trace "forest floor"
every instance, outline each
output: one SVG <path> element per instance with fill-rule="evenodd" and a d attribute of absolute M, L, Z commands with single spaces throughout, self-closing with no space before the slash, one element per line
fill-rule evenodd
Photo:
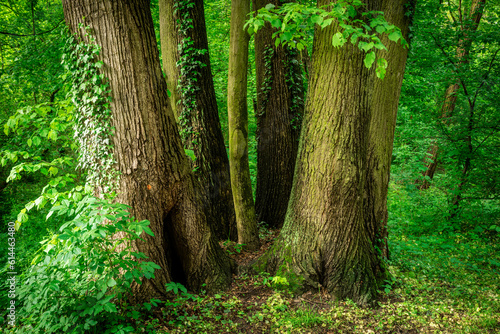
<path fill-rule="evenodd" d="M 277 281 L 265 273 L 253 276 L 245 275 L 235 276 L 230 290 L 213 296 L 192 294 L 179 292 L 175 298 L 156 308 L 151 315 L 143 332 L 156 333 L 379 333 L 500 333 L 500 299 L 499 250 L 498 243 L 485 244 L 484 240 L 465 242 L 466 238 L 426 236 L 408 238 L 399 234 L 391 240 L 393 254 L 389 269 L 393 277 L 382 287 L 381 296 L 374 307 L 366 308 L 360 307 L 351 301 L 333 301 L 326 291 L 309 292 L 302 295 L 294 295 L 283 282 Z M 258 252 L 243 252 L 234 244 L 226 242 L 223 246 L 239 265 L 245 265 L 265 252 L 279 232 L 261 229 L 262 247 Z"/>

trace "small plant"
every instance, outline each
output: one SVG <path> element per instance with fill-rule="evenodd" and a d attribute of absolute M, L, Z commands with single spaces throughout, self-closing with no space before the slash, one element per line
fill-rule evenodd
<path fill-rule="evenodd" d="M 246 244 L 240 244 L 236 242 L 229 240 L 225 240 L 222 245 L 228 253 L 228 254 L 233 255 L 237 253 L 238 254 L 240 254 Z"/>
<path fill-rule="evenodd" d="M 275 276 L 271 278 L 271 285 L 274 287 L 278 290 L 283 290 L 288 289 L 289 285 L 290 285 L 286 277 L 276 276 Z"/>

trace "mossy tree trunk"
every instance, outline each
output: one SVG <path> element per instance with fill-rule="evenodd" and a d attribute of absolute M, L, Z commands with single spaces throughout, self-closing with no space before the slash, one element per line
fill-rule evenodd
<path fill-rule="evenodd" d="M 257 169 L 256 212 L 258 221 L 267 223 L 269 227 L 277 228 L 282 226 L 284 221 L 291 189 L 298 147 L 298 142 L 304 106 L 304 92 L 302 68 L 298 60 L 298 51 L 278 46 L 277 48 L 272 37 L 273 29 L 267 22 L 265 26 L 255 36 L 255 50 L 257 85 Z M 255 10 L 265 7 L 269 2 L 277 6 L 281 1 L 253 0 Z"/>
<path fill-rule="evenodd" d="M 162 53 L 163 57 L 163 66 L 167 80 L 172 82 L 169 86 L 176 85 L 176 92 L 171 94 L 171 102 L 175 97 L 178 120 L 185 148 L 193 150 L 196 158 L 193 164 L 197 176 L 203 187 L 203 196 L 210 225 L 219 239 L 237 239 L 235 212 L 234 208 L 229 170 L 229 162 L 220 123 L 213 79 L 211 70 L 205 21 L 203 0 L 159 0 Z"/>
<path fill-rule="evenodd" d="M 171 108 L 177 120 L 178 120 L 179 112 L 177 107 L 180 99 L 178 89 L 179 71 L 177 64 L 179 57 L 178 46 L 181 40 L 181 39 L 178 33 L 177 17 L 174 13 L 174 0 L 158 0 L 159 12 L 160 38 L 162 61 L 162 66 L 170 96 L 169 100 L 170 102 Z"/>
<path fill-rule="evenodd" d="M 246 245 L 246 249 L 253 250 L 258 249 L 260 245 L 249 171 L 248 144 L 248 121 L 247 98 L 247 76 L 249 35 L 243 28 L 245 22 L 250 9 L 250 0 L 232 0 L 231 5 L 230 38 L 230 48 L 228 78 L 228 102 L 229 148 L 231 181 L 238 232 L 238 242 Z"/>
<path fill-rule="evenodd" d="M 138 289 L 135 297 L 146 300 L 165 293 L 165 283 L 172 281 L 181 282 L 194 290 L 200 289 L 204 283 L 209 291 L 214 291 L 227 287 L 231 279 L 230 261 L 219 246 L 207 223 L 198 183 L 193 174 L 184 151 L 167 94 L 167 87 L 161 71 L 158 51 L 148 0 L 63 0 L 65 18 L 71 30 L 86 41 L 85 31 L 79 28 L 79 22 L 88 27 L 101 47 L 100 58 L 104 62 L 103 73 L 108 78 L 112 95 L 111 110 L 115 131 L 113 139 L 118 168 L 121 174 L 117 200 L 132 207 L 131 212 L 138 220 L 148 219 L 155 237 L 145 236 L 145 242 L 137 242 L 136 248 L 162 267 L 155 274 L 155 278 L 144 282 Z"/>
<path fill-rule="evenodd" d="M 365 53 L 349 43 L 340 48 L 332 47 L 332 35 L 339 30 L 337 25 L 333 25 L 323 29 L 316 29 L 313 47 L 312 68 L 291 196 L 284 225 L 279 237 L 273 246 L 255 265 L 260 268 L 289 278 L 307 289 L 325 288 L 335 297 L 341 299 L 349 298 L 360 304 L 370 303 L 376 296 L 379 285 L 387 277 L 384 262 L 375 242 L 377 235 L 379 211 L 385 212 L 384 208 L 389 176 L 389 166 L 382 167 L 391 148 L 394 132 L 392 124 L 395 116 L 406 54 L 405 50 L 389 51 L 389 61 L 395 58 L 398 62 L 392 65 L 381 87 L 381 81 L 376 78 L 374 69 L 367 69 L 363 62 Z M 397 22 L 404 20 L 404 0 L 369 0 L 366 5 L 367 10 L 391 10 L 392 16 L 387 20 Z M 391 95 L 389 106 L 378 106 L 373 103 L 384 103 L 384 95 Z M 391 121 L 389 125 L 390 134 L 381 134 L 385 127 L 384 120 Z M 330 1 L 320 0 L 318 6 L 327 5 Z"/>
<path fill-rule="evenodd" d="M 408 52 L 408 50 L 399 43 L 390 42 L 387 36 L 382 36 L 382 41 L 388 50 L 379 50 L 377 56 L 388 61 L 385 79 L 376 81 L 373 89 L 371 106 L 373 110 L 370 123 L 367 156 L 368 171 L 364 197 L 365 205 L 366 225 L 372 238 L 372 243 L 376 246 L 377 252 L 381 253 L 384 257 L 388 257 L 389 253 L 387 242 L 387 223 L 388 219 L 387 202 L 387 196 L 397 113 L 401 89 Z M 415 1 L 407 0 L 382 1 L 382 10 L 387 21 L 395 25 L 401 29 L 404 37 L 407 41 L 410 26 L 415 8 Z"/>

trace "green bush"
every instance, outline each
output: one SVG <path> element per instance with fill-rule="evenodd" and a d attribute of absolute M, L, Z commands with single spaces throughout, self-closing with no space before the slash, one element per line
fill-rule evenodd
<path fill-rule="evenodd" d="M 99 333 L 121 333 L 133 331 L 132 327 L 123 325 L 124 321 L 123 315 L 126 310 L 125 298 L 132 294 L 133 283 L 141 284 L 141 278 L 154 278 L 154 270 L 161 268 L 152 262 L 141 261 L 146 258 L 144 254 L 134 250 L 133 245 L 134 241 L 139 239 L 143 231 L 152 235 L 148 221 L 137 222 L 131 218 L 126 205 L 112 203 L 90 196 L 86 196 L 78 202 L 65 201 L 51 209 L 57 213 L 74 215 L 73 219 L 64 224 L 60 229 L 60 234 L 54 234 L 42 242 L 43 246 L 33 260 L 31 268 L 25 273 L 18 289 L 18 298 L 23 304 L 17 315 L 24 323 L 18 333 L 59 332 L 72 333 L 95 332 L 99 323 Z"/>

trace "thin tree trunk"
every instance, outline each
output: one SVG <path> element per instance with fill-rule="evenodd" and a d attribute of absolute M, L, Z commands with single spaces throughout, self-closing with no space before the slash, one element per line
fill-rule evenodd
<path fill-rule="evenodd" d="M 162 62 L 162 66 L 170 96 L 169 100 L 171 108 L 177 121 L 179 116 L 178 105 L 180 98 L 178 90 L 179 71 L 177 64 L 179 57 L 178 47 L 181 38 L 178 33 L 177 21 L 178 17 L 174 13 L 174 0 L 158 0 L 159 8 L 160 38 L 161 44 Z"/>
<path fill-rule="evenodd" d="M 342 299 L 349 298 L 361 304 L 369 303 L 376 297 L 379 284 L 387 277 L 382 257 L 374 242 L 378 236 L 376 230 L 380 225 L 375 221 L 384 213 L 386 188 L 389 176 L 388 166 L 374 170 L 377 166 L 385 164 L 394 133 L 382 136 L 374 136 L 388 126 L 387 131 L 393 130 L 393 124 L 384 125 L 380 121 L 393 119 L 397 104 L 389 97 L 390 107 L 384 108 L 372 105 L 385 99 L 374 94 L 386 94 L 399 95 L 404 59 L 390 68 L 395 73 L 388 73 L 382 88 L 374 88 L 381 82 L 376 78 L 374 69 L 367 69 L 363 63 L 365 53 L 349 43 L 340 48 L 332 47 L 332 35 L 339 30 L 337 24 L 323 29 L 316 28 L 313 49 L 312 68 L 292 192 L 284 225 L 280 235 L 272 248 L 256 263 L 257 267 L 298 282 L 306 288 L 326 288 L 334 297 Z M 380 10 L 392 8 L 395 23 L 404 21 L 403 0 L 372 0 L 367 2 L 367 10 Z M 318 6 L 327 5 L 330 1 L 320 0 Z M 369 143 L 374 139 L 379 143 Z"/>
<path fill-rule="evenodd" d="M 459 15 L 461 32 L 463 36 L 461 40 L 459 40 L 457 48 L 457 55 L 456 68 L 455 72 L 459 75 L 459 70 L 464 64 L 468 63 L 468 59 L 472 42 L 470 38 L 470 34 L 476 31 L 481 20 L 486 0 L 474 0 L 472 4 L 468 17 L 467 16 L 462 19 L 462 15 Z M 438 165 L 439 149 L 439 144 L 435 141 L 428 150 L 425 160 L 426 169 L 423 173 L 423 181 L 417 180 L 419 189 L 428 189 L 430 185 L 430 180 L 432 180 Z M 440 118 L 442 123 L 446 126 L 448 120 L 453 114 L 456 106 L 457 98 L 457 94 L 460 87 L 460 81 L 458 78 L 455 83 L 451 84 L 446 90 L 443 104 L 441 108 L 441 113 Z"/>
<path fill-rule="evenodd" d="M 218 245 L 208 226 L 197 182 L 192 174 L 188 160 L 184 152 L 167 95 L 167 88 L 161 70 L 151 14 L 148 0 L 126 0 L 122 1 L 102 0 L 63 0 L 66 21 L 73 32 L 78 34 L 85 40 L 85 30 L 78 28 L 79 22 L 89 27 L 101 48 L 100 56 L 104 64 L 104 73 L 109 80 L 112 95 L 111 110 L 115 132 L 113 138 L 118 168 L 121 174 L 117 200 L 132 207 L 131 213 L 138 220 L 148 219 L 155 237 L 145 236 L 145 242 L 137 242 L 136 248 L 162 267 L 155 274 L 155 279 L 146 280 L 138 289 L 136 298 L 148 299 L 165 293 L 165 282 L 176 281 L 186 284 L 190 289 L 197 290 L 204 284 L 210 292 L 229 286 L 231 276 L 230 262 Z"/>
<path fill-rule="evenodd" d="M 253 250 L 258 249 L 260 245 L 250 178 L 248 154 L 248 123 L 247 100 L 247 76 L 249 36 L 243 27 L 250 9 L 250 0 L 232 0 L 231 5 L 230 40 L 230 48 L 228 78 L 228 100 L 229 146 L 231 180 L 238 232 L 238 243 L 246 245 L 246 249 Z"/>
<path fill-rule="evenodd" d="M 229 162 L 221 129 L 208 49 L 208 42 L 205 21 L 203 0 L 195 0 L 181 5 L 179 1 L 171 0 L 160 0 L 160 15 L 166 15 L 162 19 L 163 23 L 161 27 L 162 50 L 171 57 L 163 59 L 164 70 L 167 74 L 167 78 L 179 83 L 176 99 L 177 116 L 180 121 L 180 129 L 184 136 L 183 140 L 185 148 L 193 150 L 196 158 L 192 165 L 197 170 L 195 174 L 201 183 L 210 225 L 219 239 L 237 239 L 236 223 L 229 170 Z M 172 37 L 172 32 L 164 28 L 174 28 L 177 35 Z M 174 70 L 174 65 L 181 60 L 178 67 Z M 172 26 L 171 22 L 177 21 L 177 25 Z M 176 54 L 171 53 L 172 49 L 177 50 Z"/>
<path fill-rule="evenodd" d="M 302 69 L 297 60 L 299 52 L 280 46 L 276 47 L 272 38 L 273 28 L 268 22 L 255 36 L 255 48 L 257 83 L 257 173 L 256 210 L 258 221 L 267 223 L 271 227 L 276 228 L 281 227 L 284 221 L 293 180 L 293 176 L 298 147 L 298 142 L 304 105 L 303 101 L 304 97 L 302 73 Z M 281 1 L 253 0 L 255 10 L 265 7 L 269 2 L 277 6 Z"/>

